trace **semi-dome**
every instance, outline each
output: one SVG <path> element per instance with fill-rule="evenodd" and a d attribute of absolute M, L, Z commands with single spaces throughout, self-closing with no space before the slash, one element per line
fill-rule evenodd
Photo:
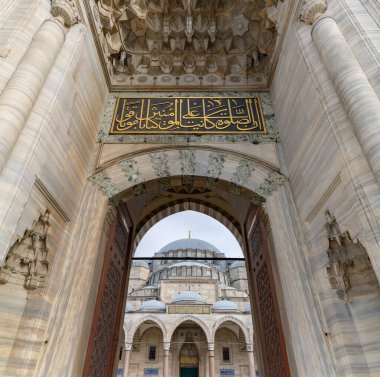
<path fill-rule="evenodd" d="M 157 300 L 153 299 L 154 300 L 148 300 L 142 303 L 142 304 L 139 310 L 142 311 L 148 311 L 152 310 L 157 311 L 165 311 L 166 309 L 166 305 L 163 303 Z"/>
<path fill-rule="evenodd" d="M 133 261 L 132 262 L 132 266 L 135 267 L 143 267 L 149 269 L 149 264 L 142 260 L 135 260 Z"/>
<path fill-rule="evenodd" d="M 237 311 L 239 310 L 237 306 L 234 302 L 227 300 L 221 300 L 213 304 L 212 309 L 214 311 Z"/>
<path fill-rule="evenodd" d="M 183 301 L 187 302 L 192 301 L 205 303 L 205 299 L 198 293 L 191 291 L 185 291 L 178 294 L 177 294 L 172 302 L 174 303 L 183 302 Z"/>
<path fill-rule="evenodd" d="M 235 261 L 230 265 L 230 269 L 240 267 L 245 267 L 245 261 Z"/>
<path fill-rule="evenodd" d="M 184 249 L 193 249 L 206 250 L 218 253 L 221 253 L 216 247 L 209 243 L 205 241 L 199 239 L 191 238 L 184 238 L 186 239 L 182 239 L 171 242 L 159 250 L 159 253 L 165 252 L 173 250 Z"/>

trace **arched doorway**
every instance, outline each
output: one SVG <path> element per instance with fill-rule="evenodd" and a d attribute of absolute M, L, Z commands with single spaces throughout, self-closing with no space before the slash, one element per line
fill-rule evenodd
<path fill-rule="evenodd" d="M 221 180 L 217 181 L 217 187 L 210 188 L 206 177 L 192 177 L 197 181 L 197 185 L 188 185 L 184 177 L 169 177 L 164 190 L 159 180 L 146 182 L 146 186 L 151 188 L 144 193 L 136 197 L 133 188 L 123 193 L 123 200 L 131 216 L 132 221 L 135 225 L 135 239 L 141 236 L 146 228 L 145 224 L 157 222 L 166 212 L 179 211 L 188 207 L 194 208 L 199 211 L 210 212 L 225 222 L 234 232 L 239 240 L 246 245 L 245 254 L 249 271 L 255 270 L 252 264 L 257 262 L 251 257 L 252 251 L 259 246 L 251 244 L 257 235 L 257 229 L 262 229 L 259 207 L 260 198 L 248 189 L 240 188 L 238 193 L 232 189 L 230 183 Z M 262 313 L 255 322 L 257 333 L 268 335 L 268 330 L 271 334 L 271 348 L 263 346 L 263 337 L 257 338 L 260 342 L 260 366 L 267 371 L 266 376 L 271 377 L 283 376 L 290 376 L 287 351 L 282 328 L 282 321 L 287 319 L 284 312 L 281 319 L 277 298 L 277 294 L 274 276 L 270 276 L 265 279 L 273 285 L 265 291 L 265 297 L 269 297 L 269 301 L 276 304 L 268 307 L 262 304 L 256 297 L 253 304 Z M 271 267 L 265 270 L 266 274 L 273 274 L 275 269 L 272 265 L 272 260 L 266 257 L 266 265 Z M 257 293 L 252 289 L 257 283 L 251 273 L 250 279 L 251 291 Z M 262 232 L 260 245 L 267 245 L 266 236 Z M 262 250 L 260 257 L 269 253 L 269 246 Z M 277 366 L 269 373 L 268 364 Z M 272 318 L 264 326 L 263 318 Z M 254 227 L 246 225 L 255 223 Z M 123 298 L 118 298 L 121 303 Z"/>
<path fill-rule="evenodd" d="M 194 335 L 190 329 L 179 328 L 178 331 L 181 335 L 186 331 L 185 336 L 185 340 L 181 346 L 179 352 L 179 377 L 199 377 L 199 362 L 200 357 L 197 345 L 194 341 L 194 336 L 198 336 L 197 328 L 195 327 Z"/>

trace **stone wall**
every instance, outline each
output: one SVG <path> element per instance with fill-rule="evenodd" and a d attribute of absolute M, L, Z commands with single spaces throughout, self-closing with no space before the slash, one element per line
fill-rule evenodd
<path fill-rule="evenodd" d="M 62 320 L 61 315 L 71 309 L 63 306 L 57 313 L 57 308 L 64 300 L 63 287 L 72 276 L 68 276 L 78 265 L 72 264 L 73 252 L 78 239 L 75 234 L 84 218 L 79 217 L 84 197 L 92 194 L 92 200 L 99 205 L 96 220 L 103 224 L 106 200 L 91 187 L 86 187 L 86 180 L 92 169 L 95 159 L 95 140 L 107 91 L 100 65 L 97 61 L 95 48 L 85 23 L 79 23 L 66 30 L 64 42 L 51 69 L 44 79 L 44 83 L 31 106 L 31 111 L 7 159 L 0 176 L 0 258 L 3 266 L 9 248 L 23 236 L 46 210 L 50 211 L 47 239 L 48 278 L 44 287 L 31 290 L 11 282 L 0 285 L 0 335 L 1 341 L 0 376 L 28 376 L 37 375 L 42 355 L 49 355 L 49 348 L 58 340 L 52 338 L 52 327 Z M 1 36 L 0 89 L 5 90 L 20 67 L 23 57 L 44 21 L 52 17 L 50 12 L 51 4 L 49 0 L 7 2 L 3 13 Z M 90 242 L 80 252 L 84 255 L 94 253 L 99 245 L 93 243 L 89 250 Z M 97 230 L 97 225 L 89 219 L 88 225 Z M 42 372 L 42 375 L 65 375 L 61 373 L 54 374 Z M 31 69 L 30 75 L 39 75 Z M 42 362 L 51 365 L 51 359 Z M 45 53 L 51 48 L 46 44 Z M 90 269 L 96 268 L 95 260 Z M 28 77 L 23 77 L 27 86 Z M 33 59 L 27 62 L 33 65 Z M 27 105 L 21 102 L 17 106 Z M 7 140 L 7 134 L 1 138 Z"/>
<path fill-rule="evenodd" d="M 380 333 L 380 327 L 377 319 L 380 312 L 380 296 L 377 282 L 349 289 L 346 299 L 339 298 L 339 293 L 330 285 L 326 267 L 329 262 L 327 252 L 329 246 L 326 225 L 326 209 L 334 214 L 342 229 L 350 232 L 353 239 L 358 238 L 366 249 L 378 278 L 380 249 L 378 241 L 379 227 L 379 186 L 356 134 L 346 103 L 339 98 L 337 90 L 316 48 L 311 36 L 313 27 L 297 20 L 289 29 L 271 88 L 272 98 L 291 187 L 307 247 L 307 255 L 317 300 L 321 307 L 321 327 L 336 363 L 338 376 L 373 376 L 380 373 L 379 365 L 374 361 L 380 358 L 380 349 L 374 340 Z M 334 17 L 347 42 L 374 90 L 379 94 L 379 76 L 373 73 L 379 70 L 379 20 L 375 12 L 370 13 L 371 2 L 356 2 L 354 8 L 352 2 L 342 1 L 333 1 L 328 3 L 326 15 Z M 356 94 L 361 92 L 358 87 Z"/>

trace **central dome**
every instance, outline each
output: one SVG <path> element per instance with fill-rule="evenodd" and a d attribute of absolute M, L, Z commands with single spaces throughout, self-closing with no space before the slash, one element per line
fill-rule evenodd
<path fill-rule="evenodd" d="M 186 239 L 182 239 L 171 242 L 158 251 L 160 252 L 159 253 L 173 250 L 184 249 L 193 249 L 206 250 L 218 253 L 220 253 L 220 252 L 216 247 L 209 243 L 205 241 L 199 239 L 191 238 L 184 238 Z"/>

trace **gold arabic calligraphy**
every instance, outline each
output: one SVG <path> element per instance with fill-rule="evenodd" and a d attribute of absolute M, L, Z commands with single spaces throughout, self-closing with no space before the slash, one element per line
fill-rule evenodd
<path fill-rule="evenodd" d="M 119 98 L 116 105 L 114 118 L 110 134 L 137 133 L 231 133 L 266 133 L 265 123 L 259 97 L 248 98 L 242 97 L 181 97 L 177 98 Z"/>

